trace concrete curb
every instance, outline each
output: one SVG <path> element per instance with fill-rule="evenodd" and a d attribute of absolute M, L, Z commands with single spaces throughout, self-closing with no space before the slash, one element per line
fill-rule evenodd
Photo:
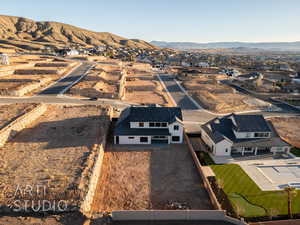
<path fill-rule="evenodd" d="M 172 102 L 172 103 L 174 106 L 178 106 L 176 102 L 172 96 L 171 95 L 169 91 L 162 80 L 161 79 L 159 74 L 155 75 L 157 76 L 162 86 L 166 91 L 168 96 Z"/>
<path fill-rule="evenodd" d="M 82 63 L 79 63 L 79 64 L 70 70 L 66 75 L 62 77 L 58 80 L 50 84 L 44 88 L 39 91 L 39 93 L 34 96 L 36 96 L 40 95 L 38 94 L 40 93 L 54 85 L 59 82 L 63 79 L 70 75 L 70 73 L 71 73 L 82 65 Z"/>

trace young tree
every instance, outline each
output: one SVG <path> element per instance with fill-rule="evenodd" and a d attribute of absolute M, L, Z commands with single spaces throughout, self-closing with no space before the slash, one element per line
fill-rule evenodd
<path fill-rule="evenodd" d="M 292 212 L 292 198 L 295 197 L 296 197 L 297 193 L 296 189 L 293 187 L 288 186 L 284 188 L 284 190 L 287 194 L 288 208 L 288 214 L 289 218 L 292 218 L 293 217 Z"/>

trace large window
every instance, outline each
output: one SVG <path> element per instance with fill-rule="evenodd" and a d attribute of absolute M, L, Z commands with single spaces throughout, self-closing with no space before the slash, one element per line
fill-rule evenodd
<path fill-rule="evenodd" d="M 156 128 L 157 127 L 161 127 L 161 123 L 155 123 Z"/>
<path fill-rule="evenodd" d="M 160 125 L 163 127 L 167 127 L 167 123 L 164 122 Z"/>
<path fill-rule="evenodd" d="M 144 127 L 144 123 L 142 122 L 140 122 L 139 125 L 139 127 Z"/>
<path fill-rule="evenodd" d="M 269 137 L 269 133 L 256 133 L 255 132 L 254 137 Z"/>
<path fill-rule="evenodd" d="M 172 136 L 172 141 L 175 142 L 179 142 L 180 141 L 180 137 L 178 136 Z"/>
<path fill-rule="evenodd" d="M 148 142 L 148 137 L 140 137 L 140 142 L 143 143 Z"/>
<path fill-rule="evenodd" d="M 149 127 L 155 127 L 155 123 L 151 122 L 149 123 Z"/>

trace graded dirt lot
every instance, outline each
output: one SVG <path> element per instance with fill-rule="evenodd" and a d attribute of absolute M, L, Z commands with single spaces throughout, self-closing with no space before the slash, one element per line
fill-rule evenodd
<path fill-rule="evenodd" d="M 36 104 L 7 104 L 1 105 L 0 103 L 0 129 L 2 128 L 9 123 L 19 116 L 23 114 L 27 111 L 33 108 Z"/>
<path fill-rule="evenodd" d="M 81 180 L 82 176 L 89 179 L 89 174 L 84 169 L 93 165 L 97 152 L 95 146 L 101 142 L 109 122 L 106 109 L 96 106 L 57 106 L 49 105 L 46 112 L 30 126 L 24 129 L 14 138 L 0 148 L 0 170 L 1 180 L 0 193 L 15 192 L 17 185 L 23 186 L 28 185 L 34 187 L 37 185 L 42 185 L 47 188 L 49 194 L 46 199 L 66 191 L 71 190 L 80 192 L 87 186 L 88 179 Z M 0 204 L 6 204 L 7 196 L 1 194 L 0 199 Z M 69 197 L 63 200 L 70 201 L 72 204 L 77 205 L 73 201 L 78 200 L 77 195 L 73 198 Z"/>
<path fill-rule="evenodd" d="M 126 82 L 125 89 L 126 91 L 124 100 L 130 102 L 132 102 L 142 104 L 158 104 L 166 106 L 167 106 L 171 105 L 169 104 L 167 95 L 165 91 L 158 80 L 156 76 L 149 75 L 151 76 L 141 77 L 128 77 Z"/>
<path fill-rule="evenodd" d="M 300 122 L 300 118 L 298 117 L 291 117 L 287 118 L 281 117 L 282 118 L 276 117 L 274 118 L 270 118 L 270 119 L 275 127 L 280 136 L 290 144 L 299 148 L 300 148 L 300 125 L 299 127 Z"/>
<path fill-rule="evenodd" d="M 79 63 L 63 61 L 64 62 L 50 58 L 33 58 L 22 56 L 12 58 L 13 63 L 8 66 L 0 66 L 2 71 L 0 78 L 0 95 L 9 95 L 16 96 L 31 95 L 35 92 L 37 92 L 44 87 L 65 75 L 73 68 Z"/>
<path fill-rule="evenodd" d="M 218 83 L 217 81 L 221 75 L 202 75 L 199 77 L 192 77 L 184 78 L 182 84 L 188 92 L 199 104 L 212 111 L 218 113 L 229 113 L 238 111 L 253 110 L 261 109 L 265 108 L 269 106 L 268 104 L 262 101 L 237 93 L 231 88 L 227 86 Z"/>
<path fill-rule="evenodd" d="M 94 202 L 92 208 L 92 212 L 99 212 L 117 210 L 131 210 L 154 209 L 171 209 L 170 203 L 177 202 L 191 209 L 212 209 L 208 195 L 198 174 L 189 152 L 185 144 L 178 144 L 176 145 L 166 145 L 134 146 L 108 145 L 104 157 L 101 176 L 98 183 Z"/>
<path fill-rule="evenodd" d="M 102 69 L 103 67 L 98 65 L 98 66 L 90 71 L 82 80 L 82 81 L 72 87 L 67 93 L 72 96 L 92 97 L 105 98 L 114 98 L 118 97 L 118 83 L 121 78 L 121 70 L 115 67 L 106 67 L 106 70 Z"/>

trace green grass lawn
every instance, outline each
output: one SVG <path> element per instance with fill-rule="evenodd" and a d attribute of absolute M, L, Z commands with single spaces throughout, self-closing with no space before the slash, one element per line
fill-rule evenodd
<path fill-rule="evenodd" d="M 263 216 L 268 215 L 268 211 L 272 210 L 276 210 L 279 215 L 287 215 L 287 194 L 282 191 L 261 191 L 259 188 L 252 180 L 243 170 L 240 166 L 233 164 L 228 164 L 226 165 L 211 165 L 211 167 L 215 173 L 218 180 L 220 180 L 223 184 L 223 188 L 228 197 L 233 204 L 234 208 L 238 211 L 241 216 L 246 217 L 250 217 Z M 292 209 L 293 213 L 300 213 L 300 193 L 293 199 L 293 207 Z"/>
<path fill-rule="evenodd" d="M 297 157 L 300 157 L 300 149 L 295 147 L 291 149 L 291 153 Z"/>

